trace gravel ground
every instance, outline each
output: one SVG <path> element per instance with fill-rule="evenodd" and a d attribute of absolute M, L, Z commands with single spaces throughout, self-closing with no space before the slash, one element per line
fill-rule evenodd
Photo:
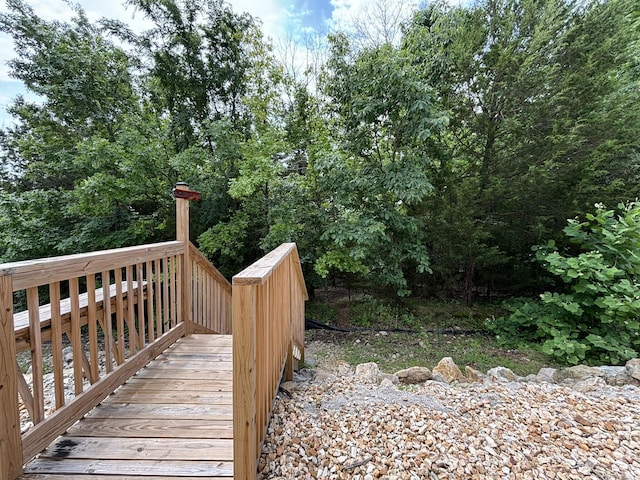
<path fill-rule="evenodd" d="M 303 371 L 297 379 L 291 397 L 279 394 L 260 458 L 260 479 L 429 479 L 640 479 L 640 388 L 631 386 L 595 388 L 589 391 L 580 391 L 556 384 L 491 381 L 450 385 L 432 381 L 418 386 L 398 387 L 387 381 L 381 385 L 357 378 L 349 367 L 332 362 L 330 354 L 315 371 Z M 315 347 L 310 344 L 307 354 Z"/>

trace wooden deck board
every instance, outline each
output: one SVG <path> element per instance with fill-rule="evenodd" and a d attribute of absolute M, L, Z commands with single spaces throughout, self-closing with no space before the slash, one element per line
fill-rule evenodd
<path fill-rule="evenodd" d="M 195 477 L 217 479 L 233 478 L 232 373 L 230 361 L 219 361 L 221 357 L 231 357 L 231 336 L 193 335 L 181 339 L 127 382 L 26 466 L 25 472 L 20 478 L 25 480 L 104 479 L 136 480 L 151 477 L 155 480 Z"/>

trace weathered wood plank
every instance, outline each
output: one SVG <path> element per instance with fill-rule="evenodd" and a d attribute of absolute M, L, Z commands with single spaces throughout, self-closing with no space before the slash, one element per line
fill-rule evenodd
<path fill-rule="evenodd" d="M 55 459 L 59 460 L 78 459 L 122 460 L 193 460 L 214 462 L 216 461 L 232 461 L 233 440 L 229 439 L 222 439 L 202 438 L 198 439 L 184 438 L 138 438 L 80 437 L 65 435 L 52 444 L 39 455 L 39 459 Z"/>
<path fill-rule="evenodd" d="M 149 404 L 140 403 L 136 404 L 127 404 L 112 402 L 108 399 L 97 408 L 88 414 L 86 418 L 104 418 L 135 419 L 152 420 L 160 418 L 179 418 L 185 420 L 201 420 L 205 421 L 214 420 L 228 420 L 232 419 L 233 410 L 232 405 L 220 405 L 213 408 L 203 408 L 195 404 L 173 404 L 169 405 Z"/>
<path fill-rule="evenodd" d="M 115 460 L 87 460 L 81 459 L 75 460 L 71 459 L 63 461 L 48 459 L 42 459 L 27 466 L 25 474 L 38 473 L 53 473 L 66 476 L 61 478 L 69 478 L 68 475 L 78 475 L 89 472 L 94 475 L 136 475 L 153 476 L 158 475 L 180 477 L 221 477 L 226 478 L 233 477 L 233 464 L 229 462 L 185 461 L 169 463 L 155 460 L 138 460 L 134 462 L 126 462 Z M 28 479 L 28 474 L 23 477 Z"/>
<path fill-rule="evenodd" d="M 151 476 L 143 475 L 107 475 L 79 474 L 65 474 L 64 476 L 52 474 L 28 474 L 18 477 L 18 480 L 179 480 L 190 477 L 197 476 L 194 474 L 190 474 L 187 476 L 165 476 L 155 475 Z M 207 480 L 228 480 L 229 476 L 210 476 L 206 475 Z"/>
<path fill-rule="evenodd" d="M 206 361 L 224 354 L 196 355 L 200 360 L 191 360 L 187 353 L 176 353 L 180 360 L 172 361 L 168 345 L 163 355 L 168 360 L 152 360 L 79 422 L 70 426 L 66 434 L 58 439 L 28 465 L 22 478 L 36 480 L 36 475 L 57 475 L 57 479 L 85 479 L 102 474 L 107 478 L 175 478 L 186 477 L 231 478 L 233 474 L 233 419 L 231 362 Z M 182 342 L 206 349 L 207 339 L 217 350 L 216 343 L 226 343 L 227 353 L 231 348 L 231 338 L 219 339 L 209 334 L 195 339 L 183 338 L 177 339 L 177 350 L 185 352 Z M 220 364 L 230 367 L 225 371 L 211 371 L 212 363 L 217 368 Z M 117 375 L 129 362 L 113 370 Z M 195 363 L 198 368 L 194 371 L 188 369 Z M 82 396 L 92 393 L 92 386 Z M 134 358 L 147 353 L 146 349 Z"/>
<path fill-rule="evenodd" d="M 180 369 L 172 369 L 168 367 L 155 368 L 153 367 L 148 367 L 137 373 L 134 378 L 147 378 L 170 379 L 199 379 L 224 378 L 228 376 L 232 373 L 229 369 L 223 370 L 191 369 L 192 370 Z"/>
<path fill-rule="evenodd" d="M 22 436 L 24 462 L 29 460 L 49 444 L 60 432 L 65 430 L 100 403 L 107 395 L 133 375 L 168 346 L 184 335 L 184 325 L 181 324 L 157 340 L 147 348 L 116 369 L 100 382 L 93 385 L 73 402 L 58 410 L 44 421 L 32 428 Z"/>
<path fill-rule="evenodd" d="M 188 438 L 229 439 L 233 438 L 233 431 L 230 419 L 220 420 L 207 420 L 201 418 L 194 420 L 168 418 L 137 419 L 117 418 L 95 418 L 91 417 L 84 419 L 73 426 L 66 433 L 73 436 L 98 437 L 124 437 L 147 438 Z"/>
<path fill-rule="evenodd" d="M 157 391 L 151 392 L 140 390 L 133 388 L 129 389 L 124 387 L 119 389 L 111 395 L 112 401 L 123 403 L 157 403 L 161 404 L 172 403 L 190 403 L 203 405 L 204 406 L 209 405 L 232 404 L 232 392 L 201 392 L 197 390 L 188 391 L 166 392 Z"/>
<path fill-rule="evenodd" d="M 195 391 L 219 392 L 232 391 L 232 379 L 223 380 L 191 379 L 171 379 L 143 378 L 136 375 L 120 388 L 134 389 L 140 391 L 178 391 L 182 392 Z"/>
<path fill-rule="evenodd" d="M 167 359 L 157 360 L 148 368 L 166 368 L 190 370 L 197 369 L 204 371 L 217 371 L 219 372 L 232 371 L 233 363 L 220 361 L 216 362 L 212 365 L 210 362 L 204 361 L 182 361 L 169 358 Z"/>
<path fill-rule="evenodd" d="M 212 363 L 225 362 L 232 362 L 232 357 L 231 353 L 220 353 L 214 354 L 203 352 L 196 352 L 190 353 L 182 351 L 177 351 L 166 354 L 163 354 L 158 357 L 158 360 L 166 360 L 190 362 L 194 360 L 199 361 L 203 361 Z"/>

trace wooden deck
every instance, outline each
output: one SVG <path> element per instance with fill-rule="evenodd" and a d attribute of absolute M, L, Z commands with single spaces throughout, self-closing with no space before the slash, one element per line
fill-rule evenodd
<path fill-rule="evenodd" d="M 28 465 L 20 478 L 32 480 L 91 479 L 97 480 L 154 478 L 154 480 L 201 477 L 213 479 L 233 478 L 232 347 L 232 337 L 228 335 L 193 335 L 180 339 L 118 389 L 83 419 L 74 425 Z"/>

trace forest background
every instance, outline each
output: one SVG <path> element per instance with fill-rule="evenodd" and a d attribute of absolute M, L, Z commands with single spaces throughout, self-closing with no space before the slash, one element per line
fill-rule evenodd
<path fill-rule="evenodd" d="M 228 278 L 283 241 L 297 242 L 309 291 L 328 285 L 358 285 L 381 295 L 456 298 L 466 302 L 543 294 L 540 301 L 512 302 L 514 315 L 491 326 L 500 332 L 544 342 L 547 351 L 574 363 L 590 355 L 619 362 L 640 352 L 640 209 L 634 201 L 640 194 L 640 11 L 635 0 L 483 0 L 459 7 L 433 1 L 400 20 L 391 1 L 379 0 L 352 32 L 309 38 L 303 68 L 293 49 L 274 48 L 262 33 L 259 21 L 219 0 L 129 0 L 154 26 L 138 36 L 119 20 L 90 21 L 79 6 L 68 22 L 43 20 L 22 0 L 7 0 L 7 13 L 0 15 L 0 30 L 12 36 L 18 56 L 10 63 L 11 75 L 39 98 L 34 102 L 18 96 L 8 110 L 16 122 L 0 131 L 0 262 L 13 261 L 169 240 L 175 233 L 172 187 L 181 180 L 202 193 L 202 201 L 192 205 L 191 239 Z"/>

